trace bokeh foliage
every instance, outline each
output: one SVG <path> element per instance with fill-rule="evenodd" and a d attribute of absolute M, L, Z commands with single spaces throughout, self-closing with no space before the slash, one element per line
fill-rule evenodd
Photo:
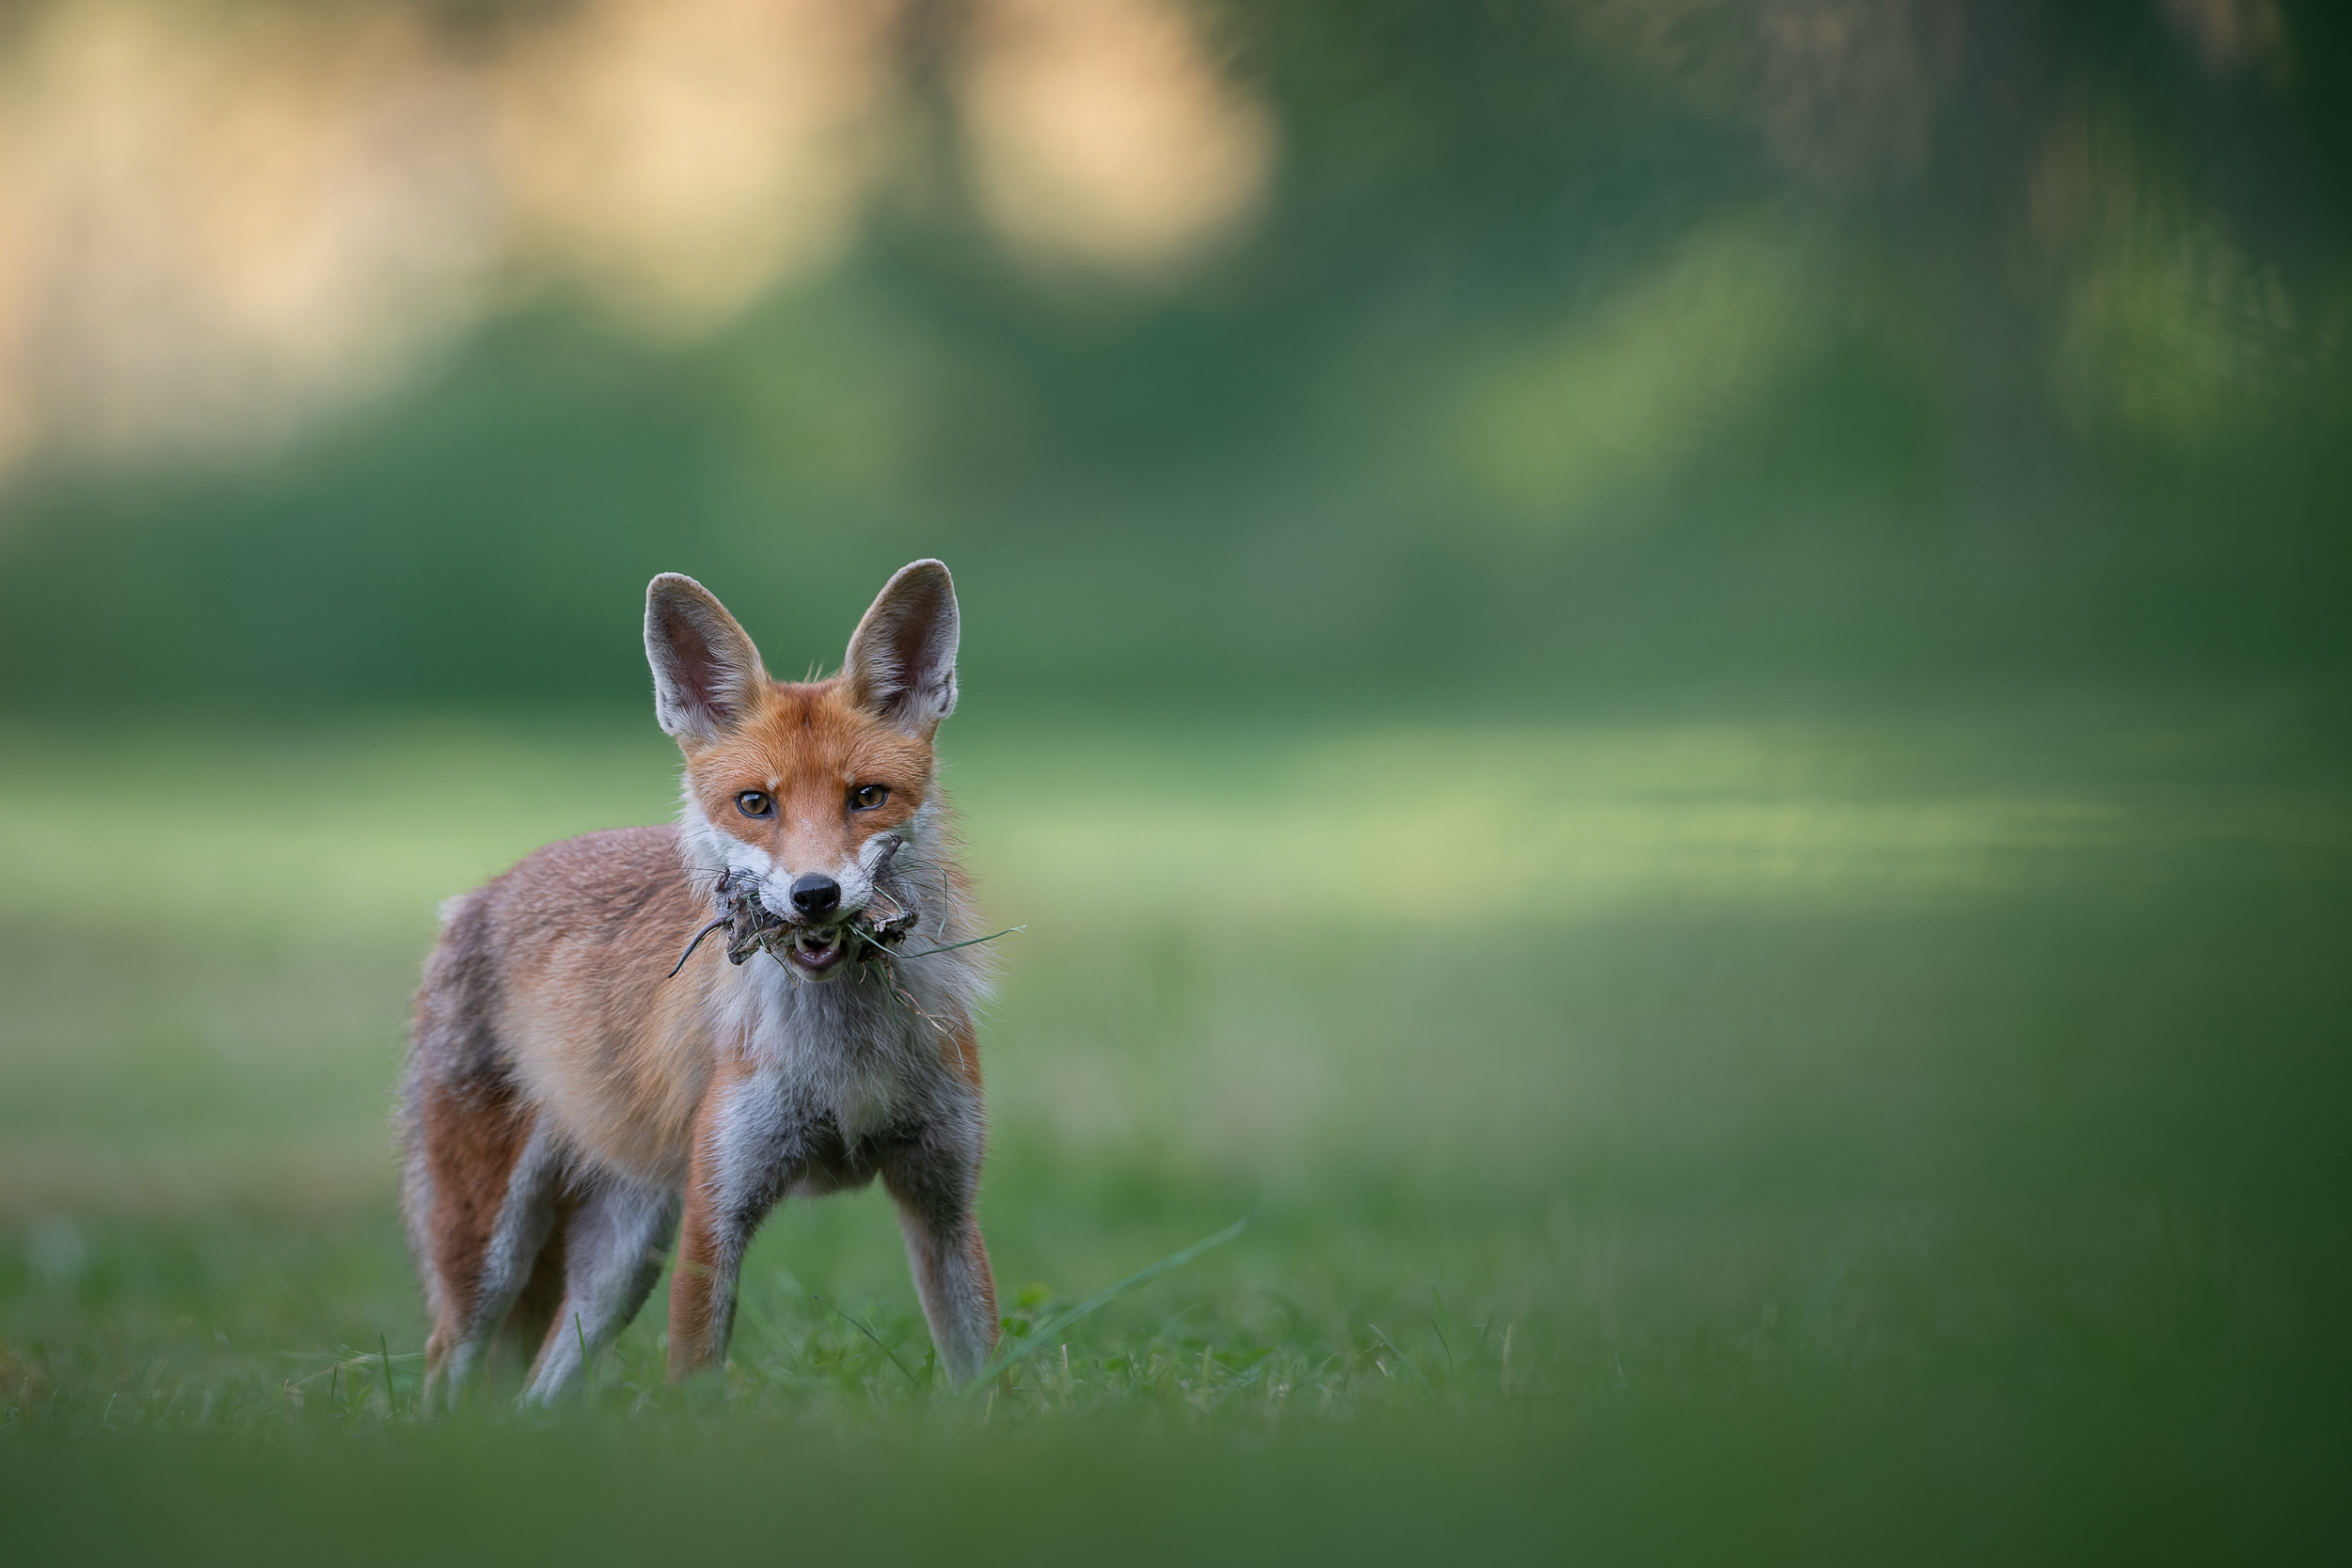
<path fill-rule="evenodd" d="M 602 701 L 639 686 L 628 607 L 655 569 L 704 575 L 791 664 L 837 657 L 840 611 L 892 564 L 936 552 L 970 580 L 972 689 L 993 700 L 1317 698 L 1472 687 L 1514 704 L 1548 690 L 1740 676 L 1947 681 L 2077 672 L 2113 678 L 2233 667 L 2279 673 L 2338 660 L 2345 502 L 2348 130 L 2344 24 L 2325 5 L 2285 6 L 2278 55 L 2217 56 L 2180 8 L 2145 4 L 1819 7 L 1388 2 L 1218 9 L 1210 34 L 1280 129 L 1275 184 L 1256 223 L 1185 278 L 1145 287 L 1035 271 L 990 241 L 944 150 L 923 197 L 886 203 L 842 264 L 697 341 L 636 337 L 559 290 L 454 346 L 434 371 L 264 463 L 40 461 L 11 487 L 0 533 L 0 681 L 18 706 Z M 914 71 L 911 141 L 952 139 L 937 83 Z M 917 11 L 905 51 L 944 50 L 959 11 Z"/>

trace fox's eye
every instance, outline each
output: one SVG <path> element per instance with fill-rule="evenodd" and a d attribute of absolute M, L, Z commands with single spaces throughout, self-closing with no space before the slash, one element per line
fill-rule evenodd
<path fill-rule="evenodd" d="M 887 787 L 878 784 L 866 784 L 854 790 L 850 798 L 852 809 L 861 811 L 878 808 L 885 802 L 889 794 Z"/>
<path fill-rule="evenodd" d="M 758 790 L 746 790 L 737 794 L 736 802 L 739 811 L 746 816 L 758 818 L 771 816 L 774 808 L 772 800 L 766 792 Z"/>

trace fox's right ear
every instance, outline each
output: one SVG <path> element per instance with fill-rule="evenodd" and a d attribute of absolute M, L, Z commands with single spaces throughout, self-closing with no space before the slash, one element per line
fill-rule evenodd
<path fill-rule="evenodd" d="M 705 745 L 717 741 L 738 722 L 768 679 L 755 644 L 719 600 L 691 578 L 667 573 L 653 578 L 648 590 L 644 637 L 654 678 L 658 719 L 663 730 L 683 744 Z"/>

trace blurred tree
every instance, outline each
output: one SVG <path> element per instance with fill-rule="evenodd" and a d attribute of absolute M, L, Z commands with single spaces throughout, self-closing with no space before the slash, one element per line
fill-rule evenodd
<path fill-rule="evenodd" d="M 890 13 L 890 159 L 834 261 L 782 272 L 758 303 L 688 332 L 609 309 L 596 281 L 547 283 L 400 389 L 321 420 L 274 455 L 210 465 L 33 451 L 0 521 L 0 695 L 13 705 L 510 702 L 636 693 L 635 596 L 655 569 L 705 575 L 791 663 L 828 657 L 879 574 L 915 553 L 947 556 L 974 599 L 974 689 L 1009 698 L 1291 702 L 1457 689 L 1467 662 L 1496 703 L 1632 679 L 1980 679 L 2063 668 L 2128 675 L 2339 667 L 2345 460 L 2350 24 L 2332 7 L 2258 0 L 1502 0 L 1132 8 L 1090 21 L 1055 4 L 973 3 Z M 600 10 L 418 12 L 463 40 Z M 1131 265 L 1174 218 L 1133 205 L 1164 188 L 1199 227 Z M 1168 164 L 1188 135 L 1225 150 Z M 1121 93 L 1089 91 L 1112 60 Z"/>

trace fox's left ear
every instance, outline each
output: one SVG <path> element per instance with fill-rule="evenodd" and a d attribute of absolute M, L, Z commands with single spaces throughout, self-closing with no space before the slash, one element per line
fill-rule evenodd
<path fill-rule="evenodd" d="M 844 667 L 853 701 L 910 735 L 926 738 L 955 707 L 957 696 L 955 663 L 961 627 L 951 576 L 941 562 L 923 559 L 896 572 L 862 619 L 850 642 Z"/>

